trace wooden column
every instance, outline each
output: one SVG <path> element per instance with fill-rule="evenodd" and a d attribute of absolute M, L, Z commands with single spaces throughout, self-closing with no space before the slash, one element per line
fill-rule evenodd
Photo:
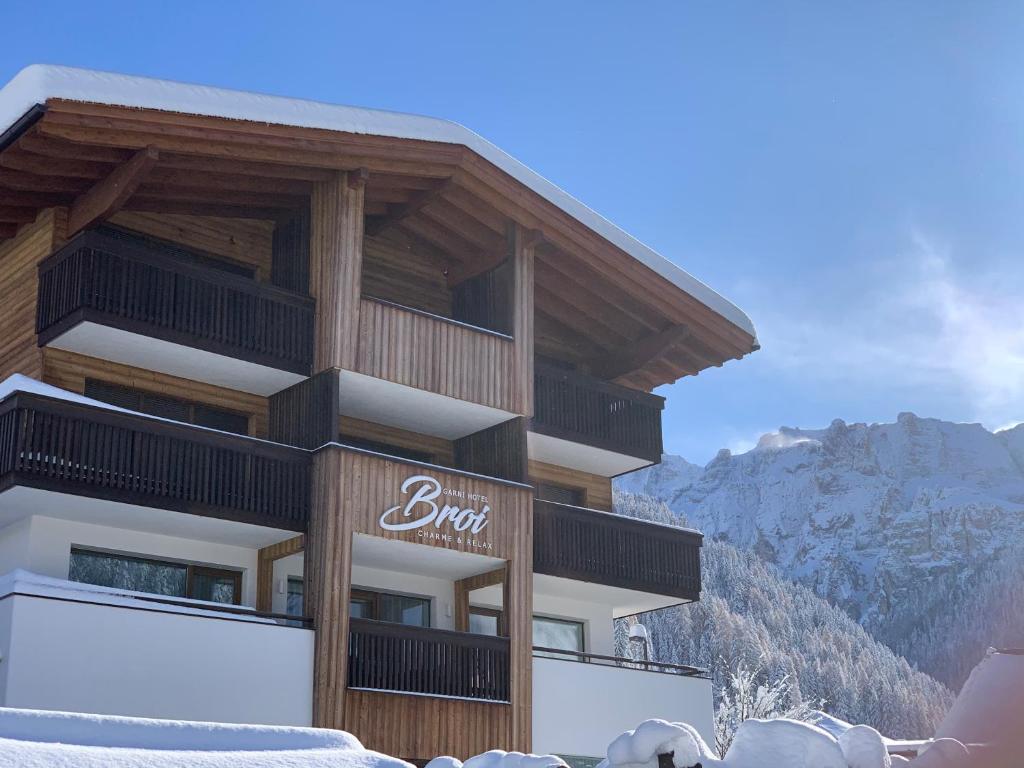
<path fill-rule="evenodd" d="M 506 570 L 504 610 L 509 633 L 510 651 L 510 703 L 511 709 L 510 744 L 508 749 L 528 753 L 532 751 L 532 609 L 533 586 L 532 555 L 532 524 L 521 525 L 517 534 L 520 540 L 516 549 L 517 557 L 507 562 Z"/>
<path fill-rule="evenodd" d="M 343 728 L 344 699 L 347 679 L 347 663 L 352 544 L 352 516 L 342 513 L 342 482 L 340 452 L 327 448 L 316 453 L 313 458 L 313 498 L 304 565 L 304 596 L 307 615 L 313 618 L 315 631 L 313 705 L 313 726 L 327 728 Z"/>
<path fill-rule="evenodd" d="M 311 196 L 310 245 L 310 292 L 317 300 L 315 329 L 314 371 L 335 368 L 353 369 L 355 365 L 361 280 L 365 177 L 356 172 L 340 172 L 332 179 L 315 183 Z"/>
<path fill-rule="evenodd" d="M 258 611 L 272 612 L 273 594 L 273 568 L 276 561 L 285 557 L 302 552 L 304 548 L 304 535 L 299 536 L 262 548 L 258 551 L 257 568 L 257 586 L 256 607 Z"/>
<path fill-rule="evenodd" d="M 515 345 L 514 376 L 519 395 L 518 399 L 519 413 L 529 418 L 533 416 L 534 312 L 534 259 L 536 234 L 526 230 L 520 225 L 511 223 L 509 231 L 512 259 L 512 333 Z"/>

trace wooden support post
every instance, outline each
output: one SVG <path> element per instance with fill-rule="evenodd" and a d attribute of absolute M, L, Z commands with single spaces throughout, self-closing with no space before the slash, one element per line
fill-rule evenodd
<path fill-rule="evenodd" d="M 273 568 L 276 561 L 285 557 L 302 552 L 304 548 L 304 536 L 300 535 L 284 541 L 261 548 L 258 552 L 257 567 L 257 584 L 256 607 L 258 611 L 272 612 L 273 594 Z"/>
<path fill-rule="evenodd" d="M 494 570 L 454 581 L 454 599 L 455 603 L 454 622 L 456 631 L 469 631 L 469 617 L 470 597 L 471 591 L 506 582 L 506 566 Z"/>
<path fill-rule="evenodd" d="M 358 331 L 358 318 L 361 284 L 365 175 L 341 172 L 328 180 L 315 183 L 311 194 L 310 292 L 317 300 L 315 331 L 314 370 L 319 371 L 329 368 L 353 369 L 355 365 Z"/>
<path fill-rule="evenodd" d="M 147 147 L 140 150 L 129 160 L 118 167 L 106 177 L 98 182 L 78 198 L 71 207 L 68 222 L 68 233 L 69 237 L 96 222 L 108 218 L 121 209 L 137 189 L 159 158 L 157 150 L 153 147 Z"/>
<path fill-rule="evenodd" d="M 533 618 L 532 523 L 522 525 L 516 550 L 517 557 L 507 562 L 505 583 L 504 608 L 509 633 L 510 653 L 510 700 L 511 713 L 509 750 L 532 752 L 532 661 L 533 655 L 532 626 Z"/>
<path fill-rule="evenodd" d="M 520 414 L 529 418 L 534 414 L 534 373 L 534 258 L 537 235 L 529 235 L 520 225 L 512 223 L 509 230 L 510 243 L 513 262 L 512 297 L 512 331 L 515 347 L 515 364 L 513 373 L 519 393 L 518 401 Z"/>
<path fill-rule="evenodd" d="M 304 567 L 304 596 L 307 615 L 313 618 L 315 631 L 314 650 L 313 726 L 340 729 L 344 727 L 344 708 L 347 677 L 347 665 L 353 524 L 353 515 L 342 513 L 342 483 L 346 482 L 341 471 L 341 453 L 335 450 L 322 449 L 313 456 L 313 500 Z"/>

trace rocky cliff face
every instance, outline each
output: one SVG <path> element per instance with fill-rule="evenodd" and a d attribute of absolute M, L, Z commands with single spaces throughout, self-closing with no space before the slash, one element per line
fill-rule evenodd
<path fill-rule="evenodd" d="M 894 645 L 934 614 L 951 609 L 944 604 L 950 583 L 967 583 L 1024 544 L 1024 425 L 994 434 L 975 424 L 956 424 L 903 413 L 894 424 L 847 424 L 838 420 L 822 431 L 785 428 L 762 438 L 756 449 L 737 456 L 724 450 L 702 470 L 676 457 L 618 481 L 620 489 L 654 495 L 709 536 L 752 550 L 796 580 L 840 606 L 883 641 Z"/>

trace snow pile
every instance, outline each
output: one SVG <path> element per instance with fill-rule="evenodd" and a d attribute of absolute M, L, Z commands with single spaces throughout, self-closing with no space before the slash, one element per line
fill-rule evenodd
<path fill-rule="evenodd" d="M 838 739 L 816 725 L 785 719 L 763 720 L 749 719 L 741 724 L 724 759 L 718 759 L 702 740 L 696 730 L 687 724 L 653 720 L 644 721 L 634 730 L 622 734 L 609 745 L 606 758 L 597 768 L 659 768 L 658 755 L 671 754 L 674 768 L 691 768 L 700 764 L 704 768 L 888 768 L 892 765 L 883 739 L 877 731 L 867 726 L 853 726 L 844 731 Z"/>
<path fill-rule="evenodd" d="M 342 731 L 294 727 L 221 724 L 0 708 L 0 768 L 412 768 L 403 761 L 365 749 L 355 737 Z"/>
<path fill-rule="evenodd" d="M 643 722 L 634 730 L 621 734 L 608 747 L 606 759 L 597 768 L 620 768 L 626 766 L 652 768 L 658 768 L 658 755 L 672 753 L 675 768 L 687 768 L 698 763 L 708 765 L 707 760 L 718 762 L 697 731 L 692 726 L 682 723 L 670 723 L 664 720 L 652 719 Z"/>
<path fill-rule="evenodd" d="M 454 757 L 444 756 L 435 758 L 427 764 L 427 768 L 566 768 L 566 763 L 559 757 L 552 755 L 544 755 L 526 754 L 519 752 L 507 752 L 495 749 L 473 757 L 464 763 Z"/>
<path fill-rule="evenodd" d="M 857 725 L 848 729 L 839 736 L 839 746 L 850 768 L 890 768 L 891 760 L 885 743 L 880 733 L 869 726 L 863 725 Z"/>
<path fill-rule="evenodd" d="M 785 766 L 789 768 L 849 768 L 837 740 L 821 728 L 810 724 L 788 719 L 765 720 L 749 719 L 741 724 L 723 762 L 727 768 L 768 768 L 772 766 Z M 880 764 L 870 768 L 882 768 Z M 856 768 L 867 768 L 860 765 Z"/>

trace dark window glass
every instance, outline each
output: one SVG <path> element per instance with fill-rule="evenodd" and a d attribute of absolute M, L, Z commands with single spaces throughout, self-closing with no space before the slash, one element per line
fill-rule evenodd
<path fill-rule="evenodd" d="M 84 583 L 171 597 L 189 598 L 228 604 L 239 604 L 241 596 L 241 572 L 118 554 L 73 548 L 70 556 L 69 580 Z"/>
<path fill-rule="evenodd" d="M 237 572 L 198 566 L 192 566 L 191 570 L 190 589 L 189 597 L 200 600 L 229 604 L 237 604 L 240 600 L 240 584 L 241 574 Z"/>
<path fill-rule="evenodd" d="M 350 617 L 361 618 L 403 624 L 409 626 L 430 627 L 430 599 L 363 590 L 353 590 L 350 599 Z"/>
<path fill-rule="evenodd" d="M 72 549 L 68 580 L 102 586 L 174 597 L 186 597 L 188 581 L 187 565 L 170 563 L 83 550 Z"/>
<path fill-rule="evenodd" d="M 170 420 L 188 423 L 239 434 L 248 434 L 248 415 L 154 393 L 145 392 L 128 387 L 87 378 L 85 388 L 85 396 L 113 405 Z"/>
<path fill-rule="evenodd" d="M 501 611 L 494 609 L 471 606 L 469 610 L 469 632 L 476 634 L 492 636 L 498 636 L 503 633 L 502 620 L 502 616 Z"/>
<path fill-rule="evenodd" d="M 582 506 L 584 501 L 584 494 L 582 489 L 573 488 L 546 483 L 540 483 L 537 487 L 537 498 L 557 503 L 575 506 Z"/>
<path fill-rule="evenodd" d="M 289 577 L 287 583 L 287 593 L 286 614 L 293 616 L 303 616 L 304 606 L 304 582 L 301 578 L 293 577 Z"/>
<path fill-rule="evenodd" d="M 582 622 L 534 616 L 533 621 L 533 643 L 535 647 L 540 647 L 579 652 L 584 652 L 584 627 Z M 557 658 L 568 658 L 557 654 L 551 655 Z"/>

